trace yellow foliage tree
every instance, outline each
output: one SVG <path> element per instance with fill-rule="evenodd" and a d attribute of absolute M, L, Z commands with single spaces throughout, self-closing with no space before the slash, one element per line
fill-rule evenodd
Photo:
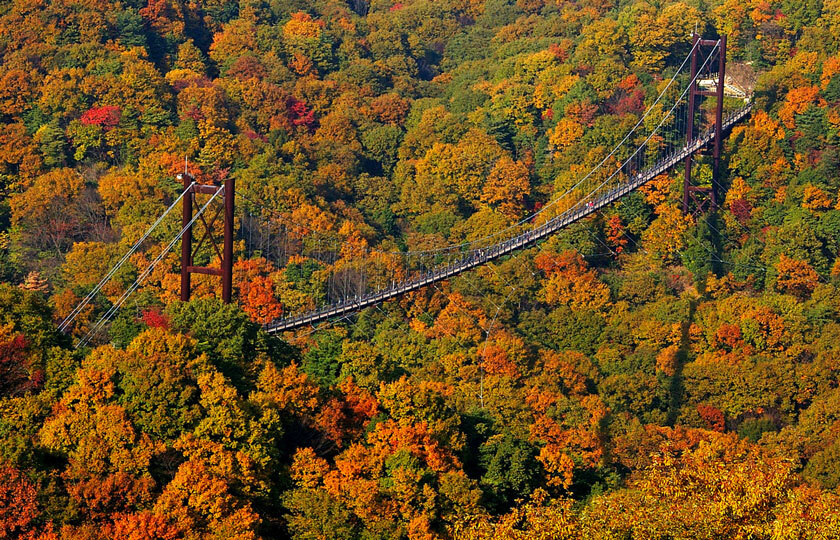
<path fill-rule="evenodd" d="M 491 171 L 481 193 L 480 201 L 492 207 L 498 206 L 500 212 L 512 220 L 521 217 L 525 210 L 524 206 L 525 198 L 530 190 L 529 173 L 528 169 L 523 163 L 514 161 L 505 155 L 496 164 Z"/>
<path fill-rule="evenodd" d="M 802 207 L 811 210 L 824 210 L 832 208 L 832 201 L 828 194 L 818 187 L 810 184 L 804 188 Z"/>
<path fill-rule="evenodd" d="M 549 134 L 549 143 L 554 147 L 562 150 L 577 142 L 584 132 L 583 126 L 577 122 L 569 118 L 562 118 Z"/>
<path fill-rule="evenodd" d="M 678 252 L 685 247 L 684 234 L 692 224 L 693 220 L 690 216 L 684 215 L 680 209 L 674 205 L 662 204 L 657 209 L 658 216 L 651 225 L 643 234 L 643 238 L 645 245 L 649 251 L 655 254 L 664 261 L 670 261 L 674 259 Z"/>
<path fill-rule="evenodd" d="M 558 255 L 548 252 L 541 253 L 535 260 L 536 266 L 545 272 L 548 278 L 540 292 L 541 299 L 552 305 L 567 305 L 574 310 L 590 309 L 595 310 L 602 309 L 610 303 L 610 289 L 598 279 L 594 270 L 589 269 L 581 256 L 575 252 L 569 251 Z"/>
<path fill-rule="evenodd" d="M 742 442 L 734 435 L 720 435 L 681 454 L 665 447 L 653 459 L 651 466 L 631 479 L 627 488 L 596 498 L 583 514 L 582 521 L 591 538 L 693 538 L 698 539 L 727 538 L 769 538 L 774 529 L 772 509 L 786 498 L 795 481 L 792 462 L 770 457 Z M 787 536 L 772 536 L 779 539 Z"/>
<path fill-rule="evenodd" d="M 569 499 L 553 499 L 548 497 L 544 491 L 538 490 L 528 503 L 514 508 L 508 513 L 494 519 L 483 515 L 469 517 L 453 528 L 453 539 L 458 540 L 578 540 L 583 538 L 584 531 L 573 508 L 573 501 Z"/>
<path fill-rule="evenodd" d="M 284 37 L 293 39 L 300 38 L 307 38 L 316 39 L 320 37 L 323 27 L 323 22 L 314 20 L 309 14 L 301 12 L 293 13 L 291 18 L 283 27 L 283 33 Z"/>
<path fill-rule="evenodd" d="M 784 125 L 790 129 L 795 128 L 795 115 L 804 112 L 810 104 L 822 101 L 819 97 L 820 90 L 818 86 L 805 86 L 789 90 L 784 103 L 780 109 L 778 114 Z"/>

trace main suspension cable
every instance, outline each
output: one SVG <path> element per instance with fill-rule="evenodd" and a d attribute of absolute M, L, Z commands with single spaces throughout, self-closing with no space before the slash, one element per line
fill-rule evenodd
<path fill-rule="evenodd" d="M 59 326 L 59 331 L 64 331 L 90 302 L 94 297 L 116 273 L 129 258 L 132 255 L 137 251 L 142 244 L 178 204 L 193 186 L 196 182 L 192 182 L 178 197 L 135 243 L 89 293 L 88 293 L 62 322 Z"/>
<path fill-rule="evenodd" d="M 80 341 L 76 344 L 75 348 L 78 348 L 86 344 L 93 336 L 97 334 L 118 310 L 127 299 L 139 286 L 158 264 L 204 212 L 220 193 L 224 192 L 224 186 L 221 186 L 209 199 L 180 231 L 172 240 L 138 277 L 135 281 L 123 294 L 113 306 L 106 312 Z"/>

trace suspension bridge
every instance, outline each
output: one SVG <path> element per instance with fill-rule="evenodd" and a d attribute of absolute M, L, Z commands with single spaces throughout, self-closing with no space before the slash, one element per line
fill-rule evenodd
<path fill-rule="evenodd" d="M 726 78 L 726 37 L 708 41 L 694 35 L 690 52 L 670 77 L 663 79 L 661 92 L 646 109 L 633 128 L 584 175 L 531 215 L 494 233 L 449 246 L 425 250 L 387 251 L 349 245 L 340 237 L 291 220 L 281 212 L 263 206 L 252 197 L 244 196 L 251 210 L 239 220 L 239 233 L 248 253 L 264 256 L 279 266 L 301 260 L 312 260 L 320 272 L 320 294 L 309 296 L 309 302 L 283 317 L 264 325 L 269 334 L 288 331 L 342 317 L 447 279 L 533 245 L 597 212 L 668 171 L 684 165 L 683 212 L 696 214 L 714 210 L 718 206 L 722 142 L 734 125 L 745 120 L 753 106 L 747 93 L 733 90 Z M 202 185 L 184 173 L 182 193 L 63 321 L 60 328 L 65 331 L 130 257 L 139 250 L 152 233 L 180 204 L 182 227 L 134 281 L 76 344 L 81 347 L 105 328 L 112 317 L 180 240 L 181 244 L 181 300 L 189 300 L 192 273 L 221 277 L 223 301 L 231 302 L 236 213 L 234 204 L 236 189 L 233 177 L 218 185 Z M 698 155 L 711 155 L 713 177 L 711 185 L 697 185 L 691 170 Z M 201 246 L 210 245 L 220 267 L 195 265 Z M 224 234 L 220 247 L 214 229 L 216 221 L 222 216 Z M 203 226 L 203 234 L 195 242 L 194 229 Z"/>

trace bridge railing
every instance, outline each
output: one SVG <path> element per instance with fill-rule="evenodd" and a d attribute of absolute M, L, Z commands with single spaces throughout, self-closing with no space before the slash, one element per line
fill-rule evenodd
<path fill-rule="evenodd" d="M 292 329 L 356 311 L 421 288 L 435 282 L 447 279 L 539 241 L 599 210 L 633 191 L 683 161 L 687 157 L 712 141 L 715 135 L 714 128 L 709 128 L 702 132 L 689 144 L 666 154 L 650 166 L 632 175 L 625 176 L 626 180 L 612 184 L 606 183 L 576 202 L 569 208 L 543 223 L 485 247 L 467 249 L 446 263 L 377 290 L 362 293 L 314 311 L 281 319 L 266 326 L 267 331 L 271 333 Z M 750 113 L 753 104 L 747 103 L 743 107 L 725 114 L 723 126 L 726 131 Z"/>

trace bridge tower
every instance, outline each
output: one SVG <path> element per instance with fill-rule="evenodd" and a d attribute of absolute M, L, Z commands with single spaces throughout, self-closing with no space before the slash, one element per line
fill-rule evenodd
<path fill-rule="evenodd" d="M 713 166 L 713 178 L 711 187 L 694 185 L 692 181 L 692 166 L 694 158 L 693 153 L 686 157 L 683 196 L 683 213 L 701 214 L 718 208 L 719 199 L 722 195 L 719 191 L 721 171 L 720 162 L 723 133 L 723 104 L 725 85 L 727 36 L 723 35 L 719 40 L 704 40 L 694 33 L 691 61 L 691 81 L 688 99 L 688 117 L 686 135 L 686 146 L 690 145 L 695 137 L 695 119 L 700 103 L 699 97 L 716 97 L 715 116 L 715 123 L 712 152 Z M 711 73 L 711 78 L 715 80 L 714 91 L 698 89 L 698 61 L 703 47 L 713 47 L 719 44 L 717 73 Z M 710 66 L 710 70 L 715 68 Z"/>
<path fill-rule="evenodd" d="M 186 172 L 178 175 L 186 191 L 182 204 L 182 229 L 186 229 L 182 237 L 180 299 L 187 302 L 190 298 L 191 288 L 191 274 L 201 274 L 219 276 L 222 282 L 222 300 L 226 303 L 231 303 L 232 287 L 233 253 L 235 197 L 235 181 L 231 176 L 225 179 L 223 185 L 196 184 L 193 176 Z M 222 189 L 223 204 L 216 208 L 215 212 L 208 221 L 202 213 L 198 221 L 193 222 L 193 210 L 199 208 L 196 199 L 197 194 L 213 195 Z M 194 265 L 194 258 L 198 250 L 208 239 L 221 262 L 219 268 Z M 223 240 L 221 250 L 213 233 L 213 228 L 220 215 L 223 219 Z M 203 233 L 198 243 L 194 242 L 194 228 L 198 223 L 202 224 Z"/>

